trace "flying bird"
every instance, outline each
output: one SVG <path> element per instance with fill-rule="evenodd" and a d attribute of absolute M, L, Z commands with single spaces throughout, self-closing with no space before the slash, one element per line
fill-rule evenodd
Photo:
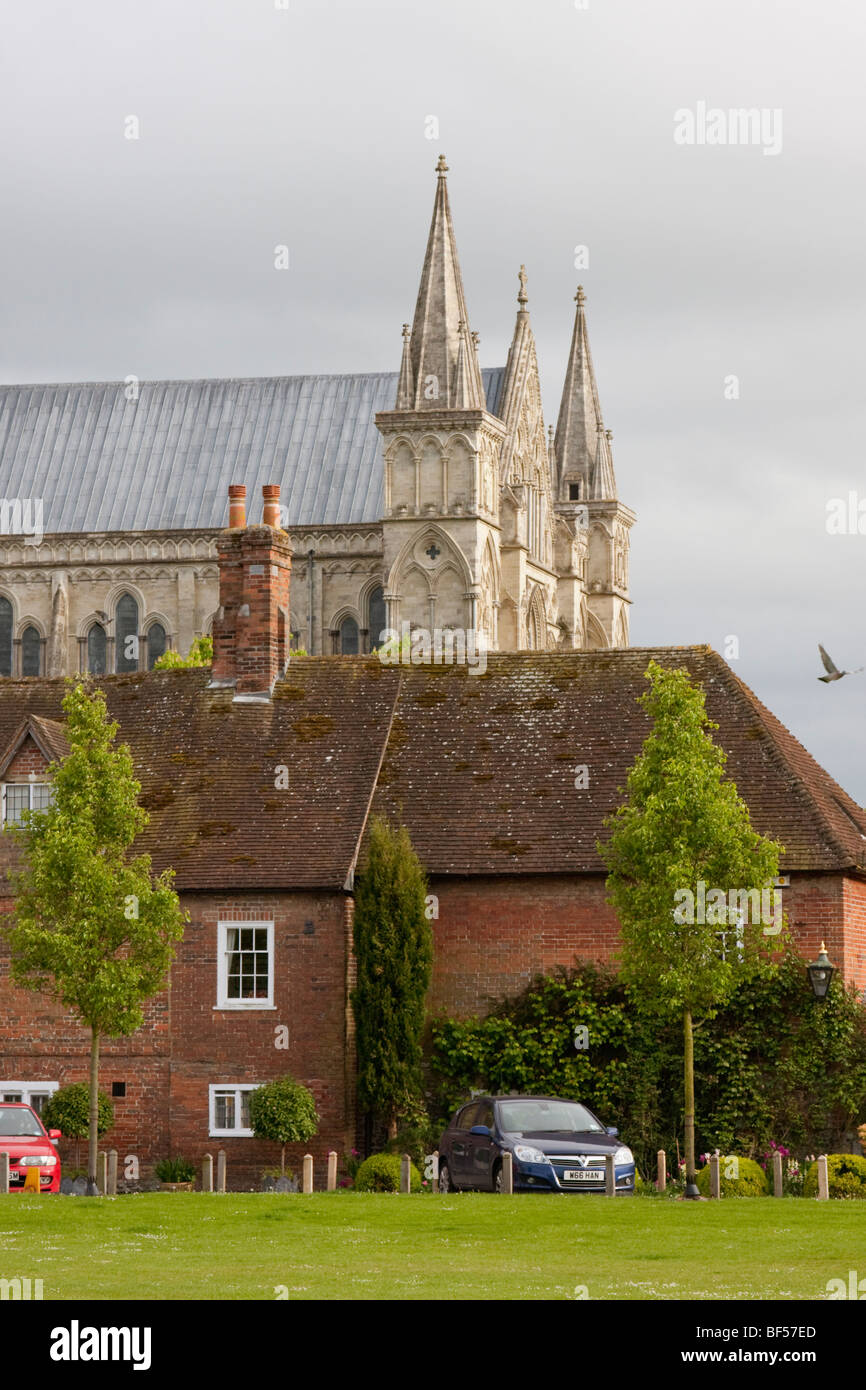
<path fill-rule="evenodd" d="M 827 683 L 838 680 L 848 674 L 856 674 L 863 671 L 864 667 L 858 668 L 851 672 L 838 670 L 824 648 L 818 643 L 818 648 L 825 670 L 828 674 L 817 677 L 821 681 Z"/>

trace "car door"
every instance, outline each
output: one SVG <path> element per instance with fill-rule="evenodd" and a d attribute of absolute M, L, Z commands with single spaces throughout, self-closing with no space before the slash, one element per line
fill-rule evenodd
<path fill-rule="evenodd" d="M 455 1133 L 451 1143 L 452 1177 L 458 1187 L 468 1187 L 473 1185 L 472 1158 L 472 1137 L 469 1132 L 472 1125 L 477 1121 L 473 1118 L 479 1109 L 478 1103 L 471 1103 L 460 1112 L 455 1121 Z"/>
<path fill-rule="evenodd" d="M 493 1103 L 486 1101 L 478 1105 L 472 1121 L 472 1125 L 485 1125 L 490 1131 L 490 1137 L 470 1134 L 472 1185 L 483 1190 L 493 1190 L 493 1167 L 498 1151 L 492 1137 L 495 1131 L 495 1120 Z"/>

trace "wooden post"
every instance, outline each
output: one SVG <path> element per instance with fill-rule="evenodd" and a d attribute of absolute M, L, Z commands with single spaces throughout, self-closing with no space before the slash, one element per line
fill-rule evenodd
<path fill-rule="evenodd" d="M 666 1191 L 666 1154 L 664 1150 L 659 1150 L 657 1154 L 657 1176 L 656 1185 L 657 1191 L 662 1192 Z"/>
<path fill-rule="evenodd" d="M 818 1186 L 818 1200 L 829 1200 L 829 1191 L 827 1157 L 826 1154 L 818 1157 L 817 1162 L 818 1166 L 817 1170 Z"/>
<path fill-rule="evenodd" d="M 327 1180 L 327 1191 L 335 1191 L 337 1184 L 337 1170 L 338 1156 L 336 1151 L 330 1151 L 328 1155 Z"/>
<path fill-rule="evenodd" d="M 311 1194 L 313 1191 L 313 1157 L 309 1154 L 305 1154 L 303 1160 L 303 1194 Z"/>
<path fill-rule="evenodd" d="M 404 1153 L 401 1157 L 400 1168 L 400 1184 L 399 1189 L 400 1193 L 407 1195 L 411 1193 L 411 1160 L 409 1155 Z"/>
<path fill-rule="evenodd" d="M 615 1175 L 614 1154 L 607 1154 L 605 1157 L 605 1195 L 611 1197 L 615 1197 Z"/>
<path fill-rule="evenodd" d="M 781 1153 L 777 1151 L 773 1153 L 773 1175 L 774 1197 L 781 1197 L 784 1195 L 783 1184 L 783 1161 Z"/>
<path fill-rule="evenodd" d="M 9 1192 L 9 1153 L 4 1151 L 0 1153 L 0 1195 L 7 1195 Z"/>
<path fill-rule="evenodd" d="M 217 1193 L 226 1193 L 226 1155 L 224 1150 L 219 1150 L 217 1156 Z"/>
<path fill-rule="evenodd" d="M 213 1186 L 213 1157 L 210 1153 L 206 1153 L 203 1157 L 202 1164 L 202 1191 L 212 1193 L 214 1189 Z"/>
<path fill-rule="evenodd" d="M 108 1152 L 107 1175 L 107 1186 L 106 1191 L 108 1196 L 117 1196 L 117 1179 L 118 1155 L 117 1150 L 113 1149 Z"/>
<path fill-rule="evenodd" d="M 513 1195 L 513 1157 L 511 1151 L 505 1151 L 502 1157 L 502 1177 L 501 1192 L 505 1195 Z"/>
<path fill-rule="evenodd" d="M 107 1155 L 105 1151 L 97 1153 L 97 1187 L 100 1195 L 106 1195 L 107 1189 Z"/>
<path fill-rule="evenodd" d="M 720 1157 L 718 1151 L 710 1156 L 709 1163 L 710 1174 L 709 1179 L 709 1192 L 710 1198 L 720 1199 L 721 1195 L 720 1182 Z"/>

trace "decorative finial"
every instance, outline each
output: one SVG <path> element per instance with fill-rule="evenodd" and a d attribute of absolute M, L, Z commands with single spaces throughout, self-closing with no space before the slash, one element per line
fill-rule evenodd
<path fill-rule="evenodd" d="M 444 154 L 440 154 L 436 167 L 436 171 L 439 177 L 444 177 L 448 171 L 448 167 L 446 163 Z"/>
<path fill-rule="evenodd" d="M 585 303 L 585 293 L 582 285 L 579 285 L 575 297 L 575 299 L 579 307 L 583 306 Z"/>
<path fill-rule="evenodd" d="M 610 442 L 613 436 L 612 434 L 612 430 L 606 428 L 605 433 L 606 439 Z"/>
<path fill-rule="evenodd" d="M 520 290 L 517 298 L 519 304 L 524 305 L 529 302 L 526 288 L 528 279 L 525 268 L 525 265 L 521 265 L 519 273 Z"/>
<path fill-rule="evenodd" d="M 410 336 L 410 324 L 404 323 L 402 327 L 402 335 L 404 342 L 408 340 Z"/>
<path fill-rule="evenodd" d="M 480 336 L 478 331 L 471 331 L 471 338 L 474 346 L 477 351 L 480 341 Z"/>

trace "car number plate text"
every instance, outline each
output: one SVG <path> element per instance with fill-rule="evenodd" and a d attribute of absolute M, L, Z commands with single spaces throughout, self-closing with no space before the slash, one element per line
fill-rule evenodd
<path fill-rule="evenodd" d="M 565 1181 L 593 1181 L 600 1182 L 604 1176 L 599 1169 L 586 1169 L 574 1170 L 564 1169 L 563 1177 Z"/>

